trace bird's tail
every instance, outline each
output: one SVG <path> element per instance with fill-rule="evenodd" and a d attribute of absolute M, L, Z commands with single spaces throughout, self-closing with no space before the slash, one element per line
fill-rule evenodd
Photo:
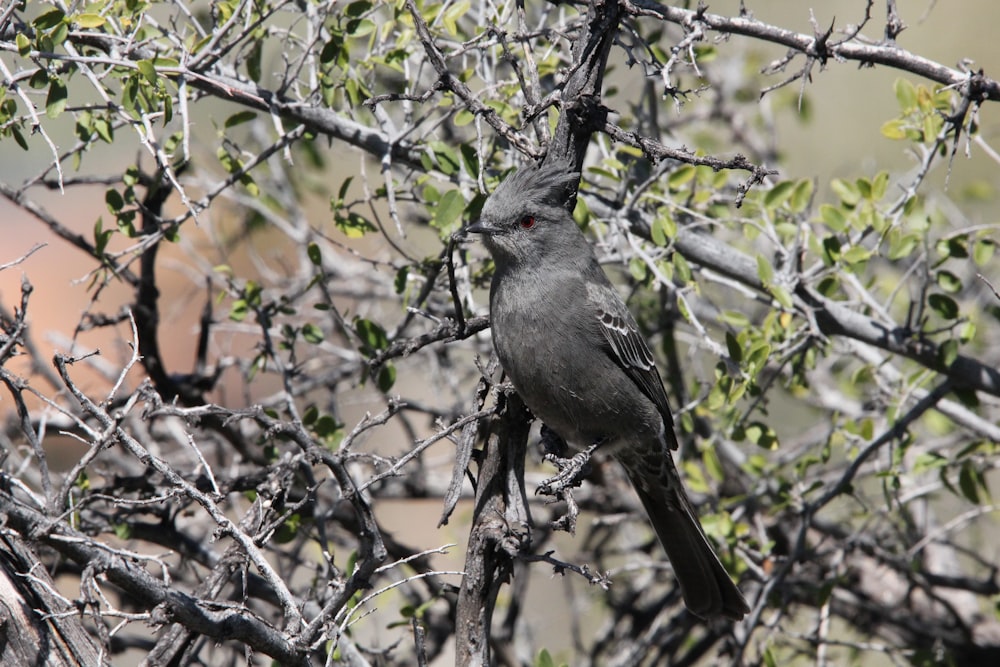
<path fill-rule="evenodd" d="M 655 476 L 646 471 L 638 471 L 626 466 L 627 473 L 638 494 L 660 542 L 665 550 L 678 580 L 686 606 L 693 614 L 705 619 L 720 616 L 739 621 L 749 610 L 746 600 L 725 569 L 703 531 L 692 505 L 681 485 L 680 479 L 671 461 Z"/>

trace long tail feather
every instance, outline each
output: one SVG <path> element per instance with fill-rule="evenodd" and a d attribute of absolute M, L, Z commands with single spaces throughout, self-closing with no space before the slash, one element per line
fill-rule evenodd
<path fill-rule="evenodd" d="M 636 490 L 658 537 L 675 571 L 687 608 L 694 614 L 705 619 L 720 616 L 740 621 L 749 610 L 746 600 L 725 569 L 703 531 L 674 467 L 668 463 L 654 478 L 646 472 L 626 468 L 629 478 Z"/>

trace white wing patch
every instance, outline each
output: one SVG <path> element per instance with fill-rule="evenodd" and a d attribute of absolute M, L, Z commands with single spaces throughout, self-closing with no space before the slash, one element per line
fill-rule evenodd
<path fill-rule="evenodd" d="M 645 341 L 639 332 L 638 327 L 624 303 L 610 295 L 598 285 L 591 283 L 587 285 L 589 299 L 596 307 L 600 328 L 609 348 L 609 352 L 616 362 L 629 376 L 649 399 L 655 404 L 663 419 L 663 436 L 669 428 L 671 437 L 661 439 L 671 448 L 677 447 L 672 433 L 673 423 L 666 394 L 652 354 Z"/>
<path fill-rule="evenodd" d="M 651 353 L 634 328 L 622 317 L 603 311 L 600 316 L 601 323 L 605 328 L 605 335 L 619 360 L 625 365 L 647 371 L 653 370 L 655 366 Z"/>

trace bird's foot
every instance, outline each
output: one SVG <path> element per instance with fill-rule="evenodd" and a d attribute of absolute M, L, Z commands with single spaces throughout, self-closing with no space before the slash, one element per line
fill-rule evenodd
<path fill-rule="evenodd" d="M 542 459 L 552 463 L 560 470 L 556 475 L 542 482 L 536 489 L 536 494 L 554 496 L 556 500 L 564 500 L 567 505 L 567 513 L 551 522 L 552 528 L 574 534 L 579 508 L 572 494 L 572 489 L 579 486 L 590 471 L 590 458 L 600 443 L 596 443 L 570 458 L 563 458 L 548 450 Z M 547 435 L 543 432 L 543 442 Z"/>
<path fill-rule="evenodd" d="M 536 494 L 559 496 L 563 491 L 579 486 L 590 471 L 590 458 L 597 445 L 593 445 L 569 458 L 564 458 L 550 452 L 543 455 L 543 460 L 551 463 L 557 467 L 560 472 L 539 484 Z"/>

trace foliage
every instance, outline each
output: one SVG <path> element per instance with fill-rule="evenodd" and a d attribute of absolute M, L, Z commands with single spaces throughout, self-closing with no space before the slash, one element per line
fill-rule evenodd
<path fill-rule="evenodd" d="M 28 333 L 32 313 L 60 295 L 32 292 L 29 280 L 45 250 L 0 260 L 26 273 L 19 307 L 0 313 L 0 374 L 15 413 L 3 434 L 2 491 L 5 536 L 25 540 L 53 576 L 80 582 L 47 604 L 54 618 L 70 611 L 106 658 L 140 646 L 147 664 L 229 663 L 259 652 L 282 664 L 417 664 L 444 656 L 463 611 L 455 589 L 477 566 L 475 549 L 444 561 L 448 538 L 427 522 L 420 545 L 392 537 L 382 511 L 395 499 L 445 505 L 442 523 L 469 518 L 454 507 L 468 473 L 482 499 L 489 456 L 524 423 L 490 358 L 483 288 L 492 269 L 481 250 L 456 238 L 508 169 L 560 147 L 566 132 L 591 134 L 575 215 L 620 283 L 657 354 L 674 406 L 686 484 L 702 498 L 702 522 L 754 608 L 739 625 L 704 624 L 682 611 L 678 591 L 619 471 L 604 460 L 575 496 L 583 519 L 575 542 L 556 537 L 565 506 L 530 501 L 533 528 L 486 515 L 512 575 L 490 634 L 525 664 L 656 664 L 862 661 L 872 652 L 906 663 L 990 661 L 999 651 L 993 490 L 999 438 L 997 222 L 976 205 L 993 192 L 940 190 L 929 175 L 950 170 L 964 147 L 996 156 L 979 126 L 1000 96 L 996 80 L 932 63 L 894 45 L 895 2 L 884 27 L 872 20 L 868 3 L 858 24 L 802 35 L 753 19 L 639 2 L 554 3 L 225 1 L 200 3 L 111 0 L 75 5 L 37 1 L 9 4 L 0 15 L 0 136 L 5 156 L 50 156 L 41 172 L 0 181 L 3 197 L 89 261 L 88 299 L 71 340 L 50 365 Z M 910 172 L 863 166 L 828 183 L 785 171 L 760 99 L 806 110 L 821 66 L 851 60 L 896 69 L 897 116 L 879 120 L 882 136 L 916 158 Z M 176 322 L 167 292 L 166 253 L 185 264 L 187 300 L 206 304 L 198 322 Z M 523 604 L 548 564 L 567 576 L 566 599 L 538 612 Z M 95 328 L 128 346 L 130 356 L 118 365 L 81 342 Z M 97 203 L 67 221 L 43 205 L 56 191 Z M 196 328 L 193 370 L 180 370 L 163 350 L 185 338 L 185 325 Z M 591 67 L 604 79 L 599 99 L 572 94 L 575 76 Z M 47 462 L 59 432 L 79 442 L 66 471 Z M 531 632 L 533 622 L 569 608 L 565 638 Z M 769 43 L 788 51 L 760 73 L 740 67 L 747 58 L 761 60 Z M 530 454 L 527 486 L 551 471 Z M 593 45 L 610 46 L 619 71 Z M 751 47 L 715 37 L 749 35 Z"/>

